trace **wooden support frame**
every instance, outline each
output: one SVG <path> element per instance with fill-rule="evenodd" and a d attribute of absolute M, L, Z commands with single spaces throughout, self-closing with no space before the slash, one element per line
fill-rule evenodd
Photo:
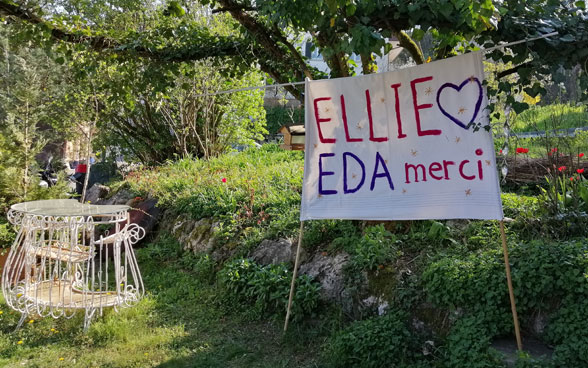
<path fill-rule="evenodd" d="M 504 225 L 504 220 L 500 220 L 500 228 L 503 251 L 504 258 L 505 264 L 505 268 L 509 293 L 512 314 L 513 318 L 517 347 L 519 351 L 523 350 L 522 342 L 517 312 L 512 281 L 510 265 Z"/>
<path fill-rule="evenodd" d="M 303 235 L 304 225 L 304 221 L 301 221 L 298 241 L 296 253 L 295 263 L 293 273 L 290 290 L 286 316 L 284 326 L 284 332 L 287 332 L 288 325 L 295 288 L 295 283 L 300 260 L 300 256 L 301 246 Z"/>

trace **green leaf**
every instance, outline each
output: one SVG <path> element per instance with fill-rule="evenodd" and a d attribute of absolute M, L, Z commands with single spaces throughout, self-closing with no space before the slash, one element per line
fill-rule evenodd
<path fill-rule="evenodd" d="M 353 16 L 355 14 L 357 7 L 353 4 L 348 4 L 346 7 L 346 12 L 347 16 Z"/>
<path fill-rule="evenodd" d="M 419 28 L 414 28 L 412 34 L 412 38 L 416 41 L 420 41 L 424 37 L 425 33 L 426 32 Z"/>
<path fill-rule="evenodd" d="M 529 107 L 530 106 L 526 103 L 522 103 L 514 101 L 516 102 L 512 103 L 512 107 L 517 114 L 519 114 L 528 109 Z"/>

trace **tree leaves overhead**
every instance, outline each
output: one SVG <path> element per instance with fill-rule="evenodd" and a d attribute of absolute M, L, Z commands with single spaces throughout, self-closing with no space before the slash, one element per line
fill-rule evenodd
<path fill-rule="evenodd" d="M 588 38 L 586 5 L 584 1 L 528 0 L 417 0 L 413 1 L 333 0 L 297 0 L 285 1 L 263 0 L 221 0 L 149 2 L 145 3 L 129 0 L 110 2 L 79 0 L 61 0 L 53 7 L 25 9 L 9 1 L 1 0 L 0 14 L 11 19 L 19 19 L 35 25 L 35 30 L 27 29 L 26 34 L 42 34 L 42 38 L 84 44 L 95 50 L 146 57 L 168 63 L 209 58 L 249 66 L 256 65 L 278 82 L 301 81 L 304 77 L 323 78 L 322 74 L 313 68 L 296 45 L 305 39 L 311 41 L 329 65 L 331 77 L 353 75 L 353 55 L 360 55 L 363 62 L 370 63 L 374 54 L 381 55 L 389 49 L 388 39 L 395 36 L 418 64 L 424 61 L 423 52 L 417 43 L 426 33 L 433 37 L 433 48 L 428 54 L 435 60 L 484 47 L 492 47 L 504 42 L 534 37 L 557 31 L 559 36 L 494 51 L 489 57 L 514 65 L 512 70 L 502 72 L 501 78 L 511 73 L 520 73 L 516 83 L 521 89 L 533 82 L 549 78 L 559 70 L 583 66 L 579 83 L 588 88 Z M 210 6 L 209 15 L 228 13 L 238 26 L 232 34 L 216 34 L 192 22 L 192 14 L 201 11 L 200 5 Z M 291 87 L 290 91 L 297 97 L 302 97 L 302 90 Z M 364 73 L 372 72 L 374 68 L 364 67 Z"/>

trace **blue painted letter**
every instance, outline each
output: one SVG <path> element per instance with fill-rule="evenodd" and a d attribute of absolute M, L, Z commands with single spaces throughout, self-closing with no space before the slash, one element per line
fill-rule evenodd
<path fill-rule="evenodd" d="M 333 153 L 324 153 L 319 155 L 319 195 L 330 195 L 337 194 L 337 190 L 323 190 L 322 179 L 323 175 L 324 176 L 334 175 L 334 172 L 330 171 L 323 171 L 322 164 L 322 159 L 325 157 L 332 157 L 336 155 Z"/>
<path fill-rule="evenodd" d="M 392 191 L 393 189 L 394 191 L 394 186 L 385 162 L 381 155 L 377 151 L 376 156 L 375 165 L 373 174 L 370 187 L 370 190 L 373 191 L 375 186 L 375 182 L 376 178 L 381 177 L 386 177 L 388 180 L 389 185 Z M 378 172 L 378 167 L 381 162 L 381 164 L 384 171 L 385 172 L 379 173 Z"/>
<path fill-rule="evenodd" d="M 344 191 L 345 194 L 357 192 L 361 188 L 364 183 L 365 179 L 365 164 L 361 161 L 359 157 L 350 152 L 343 152 L 343 169 Z M 352 189 L 348 189 L 347 177 L 347 158 L 348 156 L 352 157 L 361 167 L 361 179 L 359 183 L 356 187 Z"/>

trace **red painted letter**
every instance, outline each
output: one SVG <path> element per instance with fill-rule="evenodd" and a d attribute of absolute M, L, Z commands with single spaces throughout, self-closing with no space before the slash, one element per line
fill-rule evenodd
<path fill-rule="evenodd" d="M 464 160 L 460 163 L 459 168 L 459 172 L 462 177 L 467 180 L 473 180 L 475 179 L 475 175 L 469 176 L 464 174 L 463 169 L 465 165 L 466 164 L 470 162 L 469 160 Z"/>
<path fill-rule="evenodd" d="M 406 180 L 405 183 L 409 184 L 410 182 L 409 169 L 412 168 L 414 173 L 414 182 L 419 182 L 419 176 L 418 171 L 417 169 L 421 168 L 422 177 L 422 181 L 427 181 L 426 173 L 426 169 L 424 165 L 420 164 L 415 165 L 417 166 L 411 164 L 405 163 L 405 176 Z"/>
<path fill-rule="evenodd" d="M 383 142 L 388 140 L 388 137 L 374 137 L 373 123 L 371 107 L 371 101 L 370 94 L 368 89 L 367 88 L 365 92 L 366 98 L 366 103 L 368 116 L 370 131 L 370 141 L 377 142 Z"/>
<path fill-rule="evenodd" d="M 318 98 L 314 99 L 313 104 L 314 102 L 314 112 L 317 124 L 319 139 L 321 143 L 333 143 L 337 142 L 335 138 L 324 138 L 320 127 L 320 123 L 323 122 L 327 122 L 331 120 L 330 118 L 320 118 L 319 115 L 318 102 L 331 100 L 331 98 L 329 97 L 321 97 L 323 98 Z"/>
<path fill-rule="evenodd" d="M 428 81 L 434 78 L 430 76 L 428 77 L 418 78 L 411 81 L 411 86 L 413 99 L 413 103 L 415 114 L 416 123 L 418 136 L 437 135 L 441 135 L 441 130 L 422 130 L 421 127 L 420 117 L 419 110 L 433 107 L 433 104 L 426 104 L 418 105 L 417 98 L 416 84 Z"/>
<path fill-rule="evenodd" d="M 347 119 L 344 95 L 342 95 L 344 94 L 340 95 L 341 106 L 342 114 L 342 120 L 343 120 L 346 137 L 346 141 L 349 142 L 360 142 L 364 140 L 360 138 L 351 138 L 349 134 Z"/>
<path fill-rule="evenodd" d="M 402 84 L 398 83 L 390 86 L 394 89 L 395 95 L 395 109 L 397 122 L 398 132 L 398 139 L 408 137 L 402 131 L 402 126 L 400 110 L 399 98 L 399 94 L 398 90 L 401 85 Z"/>
<path fill-rule="evenodd" d="M 438 162 L 434 162 L 430 164 L 429 169 L 429 173 L 432 178 L 436 180 L 442 180 L 443 178 L 443 176 L 436 176 L 434 173 L 434 172 L 443 170 L 443 166 Z"/>

